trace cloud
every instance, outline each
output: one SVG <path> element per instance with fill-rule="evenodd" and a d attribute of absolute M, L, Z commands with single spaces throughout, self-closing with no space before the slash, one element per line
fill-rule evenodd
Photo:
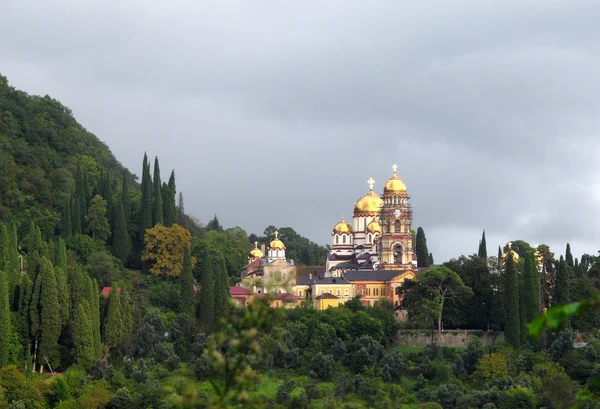
<path fill-rule="evenodd" d="M 600 5 L 595 2 L 535 1 L 478 2 L 474 0 L 416 2 L 353 1 L 293 2 L 92 1 L 79 3 L 31 1 L 10 2 L 0 17 L 0 68 L 14 86 L 32 93 L 53 95 L 72 109 L 77 119 L 106 143 L 126 166 L 138 173 L 143 151 L 159 156 L 164 173 L 176 168 L 178 189 L 184 191 L 186 209 L 205 221 L 217 212 L 223 223 L 258 233 L 267 225 L 290 226 L 317 242 L 328 243 L 330 230 L 341 214 L 351 215 L 353 203 L 367 191 L 366 180 L 372 176 L 381 190 L 395 162 L 412 195 L 416 225 L 424 226 L 436 262 L 475 251 L 483 227 L 488 233 L 490 248 L 516 238 L 553 245 L 559 253 L 567 241 L 578 244 L 574 251 L 596 252 L 600 224 L 596 222 L 599 146 L 597 113 L 600 107 L 600 83 L 596 74 L 600 65 L 597 22 Z"/>

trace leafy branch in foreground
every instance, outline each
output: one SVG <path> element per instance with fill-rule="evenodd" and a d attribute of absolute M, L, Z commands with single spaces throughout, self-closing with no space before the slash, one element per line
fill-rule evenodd
<path fill-rule="evenodd" d="M 213 375 L 209 381 L 215 393 L 215 397 L 211 402 L 211 408 L 229 408 L 241 405 L 245 408 L 250 408 L 254 406 L 248 393 L 251 387 L 261 381 L 260 376 L 252 369 L 252 365 L 257 363 L 261 356 L 258 339 L 259 334 L 270 332 L 275 339 L 281 339 L 283 331 L 278 324 L 282 316 L 282 310 L 270 308 L 268 304 L 268 299 L 255 299 L 246 309 L 241 317 L 234 317 L 231 322 L 226 325 L 223 330 L 211 337 L 207 349 L 207 354 L 212 370 Z"/>

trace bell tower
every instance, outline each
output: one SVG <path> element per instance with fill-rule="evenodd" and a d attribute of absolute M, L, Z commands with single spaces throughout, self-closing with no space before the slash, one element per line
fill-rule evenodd
<path fill-rule="evenodd" d="M 404 270 L 413 268 L 413 247 L 411 230 L 412 218 L 412 208 L 409 202 L 410 197 L 407 192 L 406 187 L 402 180 L 397 177 L 397 165 L 393 165 L 393 175 L 388 181 L 385 186 L 383 196 L 383 201 L 380 218 L 382 231 L 378 244 L 380 257 L 380 263 L 379 268 L 386 270 Z"/>

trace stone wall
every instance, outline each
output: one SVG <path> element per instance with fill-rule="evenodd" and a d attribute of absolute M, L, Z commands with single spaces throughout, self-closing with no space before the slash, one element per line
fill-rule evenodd
<path fill-rule="evenodd" d="M 488 332 L 480 330 L 444 330 L 438 340 L 437 332 L 433 332 L 433 342 L 441 346 L 465 346 L 469 343 L 471 339 L 476 338 L 486 345 L 492 345 L 504 339 L 503 333 L 499 332 Z M 397 341 L 398 345 L 407 346 L 425 346 L 432 343 L 432 334 L 431 330 L 399 330 L 397 334 Z"/>

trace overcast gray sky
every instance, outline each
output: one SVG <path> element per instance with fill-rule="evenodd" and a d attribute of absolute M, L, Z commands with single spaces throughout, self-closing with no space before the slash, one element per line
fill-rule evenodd
<path fill-rule="evenodd" d="M 549 244 L 558 255 L 570 241 L 575 254 L 598 252 L 600 228 L 599 133 L 600 93 L 600 2 L 567 0 L 309 1 L 167 1 L 147 0 L 81 1 L 3 0 L 0 9 L 0 71 L 14 86 L 33 94 L 50 94 L 72 109 L 78 121 L 108 144 L 118 160 L 139 175 L 144 150 L 152 157 L 158 154 L 164 178 L 175 167 L 178 189 L 184 192 L 186 210 L 205 222 L 216 213 L 225 226 L 241 225 L 247 232 L 261 233 L 266 225 L 289 226 L 318 243 L 330 243 L 330 230 L 343 213 L 351 215 L 354 202 L 369 190 L 365 181 L 372 176 L 380 192 L 396 162 L 412 197 L 415 226 L 423 226 L 436 262 L 476 251 L 482 229 L 486 228 L 490 255 L 510 238 Z"/>

